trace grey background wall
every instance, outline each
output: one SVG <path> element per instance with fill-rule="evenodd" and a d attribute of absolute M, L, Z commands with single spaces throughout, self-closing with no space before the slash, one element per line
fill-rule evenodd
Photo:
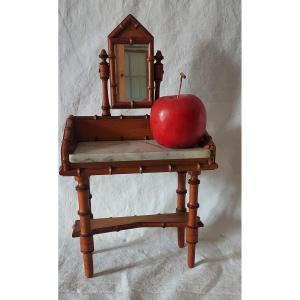
<path fill-rule="evenodd" d="M 220 167 L 217 171 L 202 173 L 199 196 L 200 207 L 199 214 L 205 225 L 199 236 L 201 242 L 227 244 L 225 248 L 220 247 L 223 259 L 220 272 L 220 263 L 216 262 L 216 266 L 213 283 L 209 274 L 206 282 L 191 295 L 201 294 L 210 295 L 211 300 L 218 293 L 229 293 L 235 299 L 239 298 L 240 217 L 241 135 L 240 96 L 241 90 L 240 71 L 240 1 L 230 0 L 134 1 L 60 0 L 59 8 L 59 141 L 61 141 L 65 119 L 69 114 L 80 115 L 89 115 L 100 114 L 101 98 L 101 87 L 98 74 L 99 52 L 102 48 L 107 48 L 107 35 L 131 12 L 155 37 L 154 46 L 155 50 L 161 50 L 164 56 L 165 73 L 161 88 L 161 95 L 176 94 L 178 87 L 179 72 L 183 71 L 187 76 L 182 92 L 195 94 L 202 99 L 207 109 L 208 117 L 207 129 L 214 138 L 217 148 L 217 161 Z M 175 211 L 177 174 L 145 174 L 140 175 L 103 176 L 91 178 L 91 191 L 93 195 L 92 209 L 95 217 L 102 217 Z M 77 218 L 77 203 L 74 178 L 63 178 L 59 177 L 59 246 L 60 268 L 60 289 L 64 298 L 75 291 L 82 293 L 104 293 L 104 295 L 120 293 L 125 297 L 140 297 L 135 293 L 149 293 L 148 298 L 153 294 L 136 279 L 128 280 L 126 284 L 121 284 L 117 275 L 105 274 L 116 284 L 106 293 L 101 284 L 104 275 L 93 286 L 82 279 L 81 262 L 78 241 L 70 239 L 73 221 Z M 124 232 L 95 236 L 95 249 L 100 249 L 109 244 L 132 243 L 146 237 L 154 242 L 157 237 L 174 242 L 172 247 L 176 248 L 176 232 L 172 229 L 161 232 L 156 229 L 137 229 Z M 122 111 L 122 114 L 147 114 L 150 110 L 135 110 L 134 112 Z M 117 267 L 117 256 L 113 253 L 111 268 Z M 230 269 L 224 256 L 225 252 L 233 264 Z M 131 288 L 137 281 L 139 284 L 134 295 Z M 78 269 L 78 275 L 72 275 L 70 267 Z M 103 269 L 103 260 L 99 256 L 99 268 Z M 230 273 L 234 267 L 237 278 Z M 188 293 L 184 288 L 179 293 Z M 121 111 L 115 110 L 114 114 L 118 115 Z"/>

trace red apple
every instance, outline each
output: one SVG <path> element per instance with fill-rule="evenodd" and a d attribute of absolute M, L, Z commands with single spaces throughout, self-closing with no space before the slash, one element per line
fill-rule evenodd
<path fill-rule="evenodd" d="M 164 146 L 174 148 L 179 148 L 192 147 L 198 143 L 206 130 L 206 110 L 201 100 L 197 97 L 191 94 L 182 94 L 178 95 L 160 97 L 153 104 L 151 111 L 150 124 L 153 136 L 158 143 Z"/>

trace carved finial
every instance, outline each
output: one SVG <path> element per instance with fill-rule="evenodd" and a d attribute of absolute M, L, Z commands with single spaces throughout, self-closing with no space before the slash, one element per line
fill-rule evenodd
<path fill-rule="evenodd" d="M 164 71 L 163 69 L 163 65 L 161 62 L 164 58 L 160 50 L 159 49 L 156 53 L 156 54 L 154 57 L 156 61 L 154 64 L 154 71 L 155 89 L 155 99 L 159 98 L 160 92 L 160 84 L 163 78 Z"/>
<path fill-rule="evenodd" d="M 107 82 L 109 78 L 109 63 L 105 61 L 108 57 L 107 53 L 106 53 L 105 49 L 102 49 L 99 55 L 99 58 L 102 60 L 99 65 L 99 72 L 100 78 L 102 81 L 102 98 L 103 96 L 102 103 L 102 107 L 101 105 L 102 111 L 102 116 L 110 116 L 110 107 L 109 103 L 108 94 Z"/>
<path fill-rule="evenodd" d="M 102 60 L 101 63 L 106 63 L 106 60 L 108 57 L 107 53 L 105 49 L 102 49 L 99 55 L 99 58 Z"/>
<path fill-rule="evenodd" d="M 161 63 L 161 62 L 164 58 L 164 57 L 161 52 L 162 51 L 158 50 L 157 51 L 154 57 L 155 58 L 157 63 Z"/>

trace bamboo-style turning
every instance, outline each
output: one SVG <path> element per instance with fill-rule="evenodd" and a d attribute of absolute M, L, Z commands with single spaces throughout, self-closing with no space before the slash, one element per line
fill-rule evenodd
<path fill-rule="evenodd" d="M 177 195 L 177 205 L 176 212 L 179 213 L 184 213 L 186 212 L 185 203 L 185 196 L 187 192 L 186 187 L 186 172 L 178 172 L 178 187 L 176 191 Z M 183 248 L 184 247 L 185 229 L 186 228 L 182 228 L 178 227 L 177 231 L 178 241 L 178 246 L 179 248 Z"/>
<path fill-rule="evenodd" d="M 93 277 L 93 260 L 92 255 L 94 248 L 92 235 L 142 227 L 177 227 L 177 235 L 178 247 L 183 248 L 185 238 L 188 246 L 188 266 L 193 268 L 195 257 L 195 247 L 198 237 L 198 227 L 204 226 L 197 215 L 197 207 L 198 177 L 201 170 L 212 170 L 218 167 L 215 161 L 216 148 L 208 132 L 199 143 L 202 147 L 209 149 L 211 154 L 209 158 L 185 159 L 176 159 L 135 161 L 73 163 L 69 162 L 69 154 L 74 151 L 78 143 L 87 141 L 118 140 L 140 140 L 146 137 L 152 139 L 149 115 L 144 116 L 70 116 L 67 120 L 61 150 L 62 165 L 59 174 L 66 176 L 75 176 L 78 183 L 77 188 L 80 220 L 76 221 L 73 230 L 73 237 L 80 237 L 80 246 L 83 256 L 85 273 L 87 277 Z M 178 176 L 176 213 L 150 216 L 137 216 L 101 219 L 94 219 L 91 210 L 91 198 L 89 177 L 95 175 L 107 175 L 141 173 L 153 173 L 156 172 L 177 172 Z M 185 204 L 186 186 L 186 175 L 187 171 L 191 175 L 190 182 L 189 212 L 186 212 Z"/>
<path fill-rule="evenodd" d="M 108 35 L 109 70 L 110 74 L 110 91 L 111 105 L 112 109 L 117 108 L 123 109 L 148 108 L 152 106 L 154 99 L 154 39 L 152 35 L 135 17 L 130 14 Z M 146 58 L 147 65 L 147 94 L 146 99 L 123 101 L 118 98 L 118 84 L 116 75 L 117 57 L 115 46 L 118 44 L 127 44 L 131 45 L 136 44 L 148 44 L 147 59 Z"/>
<path fill-rule="evenodd" d="M 194 267 L 195 259 L 195 248 L 196 244 L 198 241 L 198 237 L 197 214 L 197 208 L 199 207 L 198 200 L 198 186 L 200 182 L 198 179 L 198 175 L 200 174 L 200 170 L 199 172 L 190 172 L 190 178 L 188 182 L 189 184 L 189 201 L 188 205 L 187 205 L 189 209 L 188 214 L 188 221 L 187 225 L 186 234 L 187 234 L 186 241 L 188 245 L 188 254 L 187 261 L 188 267 L 192 268 Z"/>
<path fill-rule="evenodd" d="M 160 85 L 163 78 L 164 69 L 163 71 L 163 65 L 161 62 L 164 58 L 164 57 L 159 49 L 155 54 L 154 58 L 156 61 L 154 64 L 154 72 L 155 90 L 155 99 L 159 98 L 160 92 Z"/>
<path fill-rule="evenodd" d="M 172 227 L 177 230 L 177 240 L 179 248 L 184 248 L 185 238 L 188 248 L 187 263 L 190 268 L 194 267 L 195 261 L 195 247 L 198 240 L 198 228 L 204 226 L 197 214 L 199 176 L 201 171 L 218 169 L 218 166 L 215 161 L 216 147 L 210 135 L 206 132 L 198 142 L 197 146 L 206 148 L 205 155 L 196 154 L 189 158 L 185 155 L 176 159 L 169 157 L 153 158 L 152 160 L 137 156 L 136 160 L 126 160 L 126 156 L 119 157 L 118 159 L 106 161 L 99 160 L 72 160 L 73 156 L 80 151 L 80 144 L 106 141 L 127 141 L 150 140 L 154 139 L 150 125 L 150 115 L 132 116 L 127 115 L 111 116 L 111 109 L 151 108 L 155 99 L 160 98 L 160 87 L 164 72 L 164 67 L 161 62 L 164 58 L 159 49 L 154 57 L 154 39 L 151 33 L 132 15 L 128 15 L 111 33 L 108 37 L 108 55 L 103 48 L 100 54 L 99 75 L 102 82 L 102 115 L 86 116 L 69 116 L 66 121 L 61 148 L 61 165 L 59 173 L 63 176 L 74 176 L 77 183 L 76 189 L 78 198 L 78 212 L 79 218 L 73 226 L 72 237 L 80 237 L 80 247 L 83 257 L 85 275 L 89 278 L 93 276 L 93 258 L 94 246 L 93 235 L 142 227 Z M 178 176 L 177 192 L 177 204 L 176 213 L 135 216 L 104 218 L 93 218 L 91 207 L 90 176 L 101 175 L 111 175 L 111 179 L 118 174 L 135 174 L 154 173 L 157 172 L 177 172 Z M 148 48 L 146 61 L 147 65 L 147 94 L 146 99 L 130 100 L 119 99 L 120 91 L 117 82 L 119 74 L 115 74 L 117 67 L 116 50 L 118 44 L 147 44 Z M 190 175 L 189 184 L 189 192 L 188 213 L 185 208 L 186 186 L 186 177 L 187 171 Z M 181 72 L 181 81 L 178 96 L 180 93 L 182 80 L 186 76 Z M 110 88 L 110 100 L 108 93 L 108 80 Z"/>
<path fill-rule="evenodd" d="M 79 207 L 78 214 L 80 218 L 80 248 L 83 255 L 84 267 L 85 275 L 89 278 L 93 276 L 93 260 L 92 255 L 94 250 L 94 246 L 93 237 L 91 231 L 91 211 L 90 198 L 89 177 L 77 176 L 75 178 L 78 183 L 76 187 L 78 198 Z"/>
<path fill-rule="evenodd" d="M 104 49 L 102 49 L 100 54 L 99 55 L 99 59 L 100 57 L 101 61 L 99 65 L 99 72 L 100 78 L 102 81 L 102 116 L 110 116 L 110 108 L 108 94 L 108 89 L 109 69 L 109 64 L 105 60 L 109 57 Z"/>

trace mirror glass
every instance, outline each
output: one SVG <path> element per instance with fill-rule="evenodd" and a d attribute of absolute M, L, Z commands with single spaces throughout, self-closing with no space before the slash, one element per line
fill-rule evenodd
<path fill-rule="evenodd" d="M 141 101 L 147 99 L 147 62 L 148 44 L 136 44 L 132 45 L 124 44 L 115 44 L 116 65 L 115 75 L 117 87 L 117 97 L 118 101 L 130 101 L 132 100 L 137 101 Z"/>

